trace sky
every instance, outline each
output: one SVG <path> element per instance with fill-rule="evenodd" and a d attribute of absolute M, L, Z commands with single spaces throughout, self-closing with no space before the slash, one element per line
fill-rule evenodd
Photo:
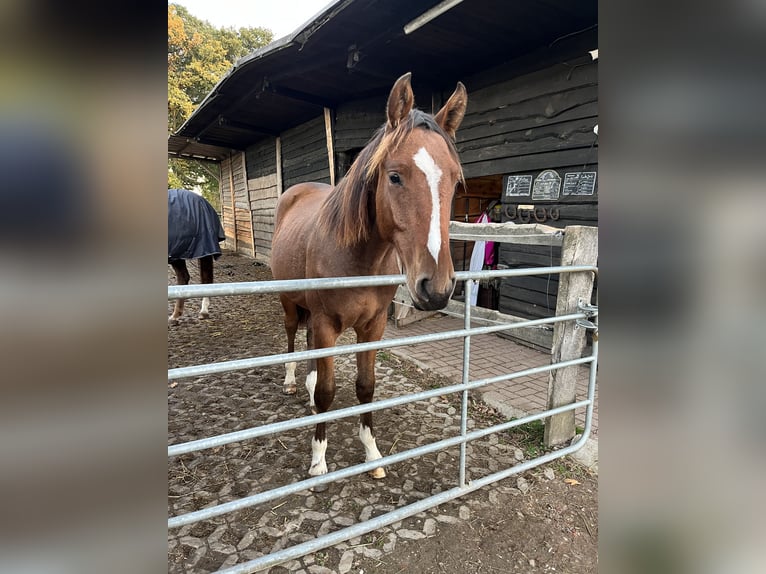
<path fill-rule="evenodd" d="M 276 40 L 290 33 L 315 15 L 332 2 L 332 0 L 174 0 L 168 3 L 182 4 L 195 17 L 206 20 L 217 27 L 231 26 L 235 28 L 246 27 L 263 27 L 271 29 Z"/>

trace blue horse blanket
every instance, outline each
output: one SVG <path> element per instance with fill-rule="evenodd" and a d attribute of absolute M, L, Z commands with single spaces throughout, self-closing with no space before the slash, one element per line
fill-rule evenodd
<path fill-rule="evenodd" d="M 218 215 L 213 207 L 201 196 L 185 189 L 168 189 L 168 260 L 195 259 L 211 255 L 216 259 L 222 254 L 218 243 L 224 241 L 226 237 Z"/>

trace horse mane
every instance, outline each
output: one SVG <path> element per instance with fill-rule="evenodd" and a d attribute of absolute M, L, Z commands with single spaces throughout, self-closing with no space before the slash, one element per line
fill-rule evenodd
<path fill-rule="evenodd" d="M 348 172 L 331 192 L 320 212 L 318 223 L 330 236 L 334 236 L 339 247 L 352 247 L 367 240 L 375 221 L 375 191 L 378 181 L 379 169 L 388 153 L 397 148 L 414 129 L 419 128 L 430 130 L 440 135 L 447 142 L 451 155 L 460 167 L 457 149 L 454 142 L 437 123 L 433 116 L 414 108 L 394 129 L 387 129 L 387 122 L 380 127 L 352 164 Z M 465 185 L 461 167 L 460 184 Z"/>

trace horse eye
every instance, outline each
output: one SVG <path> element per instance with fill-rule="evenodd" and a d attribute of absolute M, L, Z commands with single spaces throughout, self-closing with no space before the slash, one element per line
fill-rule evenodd
<path fill-rule="evenodd" d="M 399 174 L 395 173 L 391 173 L 393 174 L 389 174 L 389 179 L 392 184 L 399 185 L 401 184 L 401 180 Z"/>

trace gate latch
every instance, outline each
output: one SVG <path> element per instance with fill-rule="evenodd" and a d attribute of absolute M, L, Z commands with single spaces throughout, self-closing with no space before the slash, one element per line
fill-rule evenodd
<path fill-rule="evenodd" d="M 598 326 L 590 320 L 598 315 L 598 307 L 587 303 L 584 299 L 580 298 L 578 301 L 577 309 L 578 311 L 586 314 L 587 319 L 576 319 L 576 326 L 591 330 L 598 331 Z"/>

